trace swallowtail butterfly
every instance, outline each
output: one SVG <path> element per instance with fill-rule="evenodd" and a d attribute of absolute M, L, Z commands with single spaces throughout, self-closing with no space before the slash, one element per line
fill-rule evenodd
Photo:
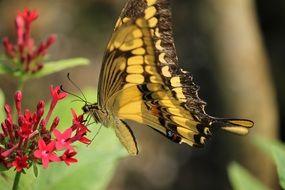
<path fill-rule="evenodd" d="M 179 67 L 172 32 L 170 7 L 169 0 L 129 0 L 126 4 L 118 20 L 106 50 L 100 74 L 98 92 L 98 103 L 83 106 L 83 111 L 92 115 L 96 121 L 113 128 L 121 142 L 132 156 L 138 154 L 137 144 L 134 136 L 126 121 L 129 120 L 146 125 L 154 129 L 172 141 L 178 143 L 184 143 L 194 146 L 203 146 L 206 141 L 211 135 L 211 129 L 218 128 L 240 135 L 245 135 L 253 125 L 252 121 L 244 119 L 222 119 L 213 117 L 206 114 L 204 110 L 205 104 L 198 96 L 198 86 L 194 83 L 191 75 Z"/>

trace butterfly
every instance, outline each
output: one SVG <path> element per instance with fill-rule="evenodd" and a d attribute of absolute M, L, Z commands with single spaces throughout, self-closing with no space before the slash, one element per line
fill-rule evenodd
<path fill-rule="evenodd" d="M 98 90 L 98 102 L 94 104 L 87 104 L 83 107 L 83 111 L 92 115 L 96 122 L 100 122 L 107 127 L 112 127 L 115 131 L 120 141 L 131 155 L 138 155 L 138 149 L 135 137 L 127 122 L 128 121 L 134 121 L 148 126 L 172 141 L 178 143 L 185 143 L 192 146 L 202 147 L 205 143 L 212 135 L 211 130 L 215 128 L 219 128 L 232 133 L 240 135 L 245 135 L 253 125 L 252 121 L 245 119 L 222 119 L 210 116 L 206 114 L 204 108 L 206 103 L 198 97 L 198 86 L 194 84 L 193 79 L 189 72 L 185 71 L 179 67 L 173 38 L 171 22 L 171 16 L 169 0 L 129 0 L 123 9 L 119 18 L 116 23 L 114 30 L 106 49 L 100 74 Z"/>

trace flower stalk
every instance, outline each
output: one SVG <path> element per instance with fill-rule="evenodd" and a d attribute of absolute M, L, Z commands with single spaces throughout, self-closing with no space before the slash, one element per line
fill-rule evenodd
<path fill-rule="evenodd" d="M 17 190 L 18 188 L 21 175 L 21 172 L 16 172 L 14 179 L 12 190 Z"/>

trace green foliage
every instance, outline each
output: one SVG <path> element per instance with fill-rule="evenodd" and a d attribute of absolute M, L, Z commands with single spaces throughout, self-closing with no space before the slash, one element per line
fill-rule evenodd
<path fill-rule="evenodd" d="M 253 176 L 243 167 L 242 166 L 235 162 L 231 163 L 228 169 L 229 177 L 234 190 L 269 190 L 269 188 L 268 188 L 264 185 L 257 179 Z"/>
<path fill-rule="evenodd" d="M 47 75 L 53 74 L 53 73 L 61 71 L 65 69 L 72 68 L 78 66 L 86 65 L 89 64 L 89 60 L 85 58 L 74 58 L 70 59 L 66 59 L 57 61 L 49 62 L 45 63 L 43 69 L 36 73 L 29 76 L 28 75 L 29 79 L 37 78 L 40 78 Z"/>
<path fill-rule="evenodd" d="M 276 140 L 271 140 L 260 137 L 255 137 L 254 139 L 254 143 L 267 155 L 273 159 L 276 165 L 279 178 L 279 182 L 282 189 L 285 189 L 285 145 L 282 143 Z M 233 189 L 238 190 L 268 190 L 269 188 L 267 187 L 261 182 L 253 176 L 244 168 L 238 164 L 236 163 L 232 163 L 228 168 L 228 172 L 231 183 L 233 187 Z"/>
<path fill-rule="evenodd" d="M 24 72 L 19 70 L 19 71 L 11 69 L 11 68 L 6 65 L 2 63 L 0 63 L 0 74 L 6 74 L 11 75 L 15 77 L 19 78 L 23 81 L 31 79 L 40 78 L 66 69 L 78 66 L 86 65 L 89 64 L 89 60 L 85 58 L 73 58 L 71 59 L 67 59 L 49 62 L 47 62 L 45 63 L 43 68 L 35 73 L 32 74 L 28 73 L 22 73 Z"/>
<path fill-rule="evenodd" d="M 13 72 L 13 70 L 11 68 L 0 62 L 0 74 L 12 74 Z"/>
<path fill-rule="evenodd" d="M 271 140 L 259 137 L 255 137 L 254 139 L 254 143 L 265 153 L 273 159 L 276 165 L 279 179 L 280 186 L 284 189 L 285 189 L 285 145 L 279 141 L 275 140 Z"/>
<path fill-rule="evenodd" d="M 253 143 L 258 146 L 259 149 L 265 153 L 265 154 L 273 159 L 272 150 L 275 146 L 277 148 L 284 149 L 285 151 L 285 145 L 279 141 L 277 140 L 264 138 L 259 136 L 255 136 L 253 139 Z"/>
<path fill-rule="evenodd" d="M 280 185 L 284 190 L 285 188 L 285 149 L 280 149 L 282 148 L 276 146 L 272 148 L 272 152 L 274 159 L 275 162 L 277 167 L 277 170 L 279 178 Z"/>
<path fill-rule="evenodd" d="M 38 168 L 36 164 L 33 164 L 33 168 L 34 176 L 37 177 L 38 177 Z"/>
<path fill-rule="evenodd" d="M 78 144 L 76 148 L 78 153 L 76 156 L 78 162 L 68 166 L 63 163 L 50 163 L 48 168 L 44 169 L 40 166 L 38 166 L 38 177 L 35 177 L 34 170 L 33 168 L 28 169 L 26 174 L 22 174 L 19 186 L 21 190 L 35 190 L 39 189 L 44 190 L 59 190 L 63 189 L 78 190 L 76 189 L 84 190 L 91 189 L 89 190 L 103 189 L 107 186 L 114 173 L 119 159 L 127 155 L 127 153 L 118 140 L 113 130 L 102 127 L 98 136 L 96 136 L 91 145 Z M 79 115 L 81 108 L 84 104 L 83 102 L 77 102 L 71 103 L 74 98 L 73 97 L 69 97 L 59 103 L 52 118 L 60 113 L 61 119 L 58 129 L 63 130 L 71 125 L 71 112 L 66 105 L 71 105 Z M 7 172 L 4 172 L 5 177 L 0 177 L 0 187 L 6 187 L 5 189 L 11 188 L 15 173 L 12 169 Z M 92 101 L 91 97 L 95 97 L 97 91 L 93 90 L 87 90 L 83 92 L 87 97 L 88 100 Z M 98 124 L 90 126 L 89 127 L 93 133 L 88 136 L 92 139 L 99 128 Z"/>

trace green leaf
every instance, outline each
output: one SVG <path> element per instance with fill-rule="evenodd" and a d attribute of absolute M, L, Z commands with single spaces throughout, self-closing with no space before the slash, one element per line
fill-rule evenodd
<path fill-rule="evenodd" d="M 0 74 L 12 74 L 12 69 L 6 65 L 2 63 L 0 63 Z"/>
<path fill-rule="evenodd" d="M 279 141 L 275 139 L 267 139 L 263 137 L 257 136 L 255 136 L 254 141 L 255 144 L 265 153 L 270 156 L 274 160 L 277 167 L 277 170 L 279 178 L 279 182 L 282 188 L 285 189 L 285 145 Z"/>
<path fill-rule="evenodd" d="M 257 179 L 253 176 L 243 167 L 237 163 L 236 162 L 232 162 L 228 168 L 228 173 L 230 180 L 231 183 L 234 190 L 269 190 L 271 189 L 267 187 L 263 184 Z"/>
<path fill-rule="evenodd" d="M 36 164 L 34 162 L 33 166 L 33 170 L 35 178 L 36 177 L 38 177 L 38 168 Z"/>
<path fill-rule="evenodd" d="M 78 66 L 85 65 L 89 64 L 89 60 L 85 58 L 71 58 L 73 59 L 68 59 L 56 61 L 45 63 L 43 69 L 36 73 L 28 76 L 27 75 L 25 79 L 31 79 L 38 78 L 52 74 L 56 72 L 62 71 L 62 70 Z"/>
<path fill-rule="evenodd" d="M 8 175 L 7 176 L 8 172 L 2 172 L 1 170 L 0 181 L 0 185 L 1 187 L 5 187 L 7 189 L 12 189 L 13 179 L 12 175 Z M 13 172 L 14 174 L 17 172 Z"/>
<path fill-rule="evenodd" d="M 278 146 L 273 146 L 272 149 L 273 158 L 274 158 L 277 168 L 278 175 L 279 179 L 280 187 L 281 185 L 282 189 L 285 189 L 285 149 L 283 149 Z"/>
<path fill-rule="evenodd" d="M 264 152 L 264 153 L 272 158 L 273 154 L 272 156 L 272 146 L 278 147 L 282 149 L 285 149 L 285 145 L 283 144 L 279 141 L 275 139 L 268 139 L 268 138 L 256 135 L 255 135 L 253 139 L 253 143 L 258 146 L 260 150 Z"/>

